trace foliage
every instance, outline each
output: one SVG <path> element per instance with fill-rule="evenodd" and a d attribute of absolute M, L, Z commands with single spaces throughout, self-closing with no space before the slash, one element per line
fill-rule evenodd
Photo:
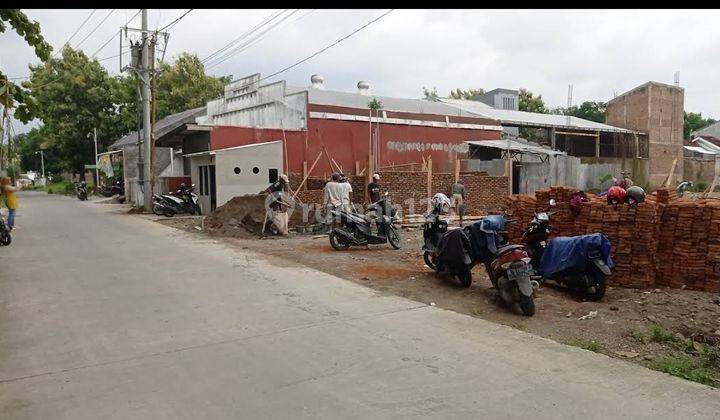
<path fill-rule="evenodd" d="M 541 95 L 534 96 L 532 92 L 527 89 L 521 88 L 519 92 L 519 110 L 522 111 L 540 113 L 546 113 L 546 114 L 550 112 L 546 107 Z"/>
<path fill-rule="evenodd" d="M 116 109 L 110 88 L 110 79 L 106 71 L 97 60 L 91 60 L 82 52 L 66 46 L 62 51 L 61 57 L 49 59 L 45 65 L 31 66 L 31 79 L 27 85 L 35 99 L 30 108 L 32 113 L 43 121 L 48 144 L 57 150 L 64 169 L 74 173 L 84 172 L 84 164 L 94 161 L 94 147 L 92 138 L 87 137 L 96 127 L 98 135 L 98 147 L 102 150 L 121 134 L 121 129 L 116 122 Z"/>
<path fill-rule="evenodd" d="M 423 91 L 424 99 L 428 100 L 437 101 L 438 101 L 439 96 L 435 87 L 432 88 L 432 90 L 429 90 L 425 87 L 423 87 Z"/>
<path fill-rule="evenodd" d="M 63 180 L 62 181 L 51 183 L 43 187 L 36 189 L 41 191 L 45 191 L 49 194 L 67 194 L 71 195 L 75 193 L 75 187 L 73 183 L 69 181 Z"/>
<path fill-rule="evenodd" d="M 373 110 L 378 110 L 383 108 L 383 103 L 376 98 L 374 98 L 368 103 L 368 107 Z"/>
<path fill-rule="evenodd" d="M 683 133 L 685 139 L 689 139 L 692 132 L 699 130 L 718 121 L 711 118 L 703 118 L 702 113 L 684 112 L 684 126 Z"/>
<path fill-rule="evenodd" d="M 42 168 L 41 156 L 37 152 L 43 149 L 43 158 L 46 172 L 61 172 L 58 152 L 47 140 L 49 136 L 45 126 L 31 129 L 28 133 L 19 134 L 14 138 L 14 142 L 17 146 L 18 153 L 20 160 L 20 166 L 26 171 L 30 170 L 40 173 Z"/>
<path fill-rule="evenodd" d="M 687 354 L 677 354 L 663 357 L 656 361 L 650 364 L 651 368 L 657 370 L 685 379 L 716 387 L 720 387 L 720 367 L 717 363 L 717 356 L 720 350 L 717 346 L 704 346 L 706 350 L 700 353 L 699 357 L 693 357 Z"/>
<path fill-rule="evenodd" d="M 594 352 L 599 353 L 602 351 L 602 345 L 598 342 L 594 340 L 588 340 L 578 338 L 574 339 L 563 340 L 563 343 L 571 346 L 577 347 Z"/>
<path fill-rule="evenodd" d="M 695 192 L 703 192 L 710 186 L 706 183 L 701 181 L 698 182 L 693 184 L 694 185 L 688 189 Z"/>
<path fill-rule="evenodd" d="M 649 336 L 650 341 L 659 343 L 672 342 L 678 342 L 679 340 L 677 336 L 671 332 L 666 330 L 661 327 L 657 325 L 651 326 L 649 331 L 650 337 Z"/>
<path fill-rule="evenodd" d="M 557 114 L 573 116 L 587 120 L 603 123 L 605 122 L 606 103 L 598 101 L 585 101 L 579 106 L 572 106 L 568 108 L 558 108 L 552 111 Z"/>
<path fill-rule="evenodd" d="M 471 88 L 466 90 L 463 90 L 459 88 L 450 91 L 449 96 L 454 99 L 475 100 L 479 96 L 484 94 L 485 90 L 481 88 L 475 89 Z"/>
<path fill-rule="evenodd" d="M 35 53 L 43 62 L 48 60 L 52 51 L 52 47 L 46 42 L 41 33 L 39 23 L 35 21 L 30 21 L 26 15 L 19 9 L 0 9 L 0 33 L 4 33 L 7 27 L 6 22 L 10 24 L 17 34 L 21 36 L 29 45 L 35 49 Z M 9 81 L 0 69 L 0 101 L 6 108 L 13 108 L 17 105 L 18 109 L 15 114 L 17 118 L 26 123 L 31 120 L 33 116 L 28 111 L 25 105 L 33 100 L 25 89 Z"/>
<path fill-rule="evenodd" d="M 642 344 L 648 343 L 647 342 L 644 331 L 640 330 L 633 330 L 630 335 L 634 340 Z"/>

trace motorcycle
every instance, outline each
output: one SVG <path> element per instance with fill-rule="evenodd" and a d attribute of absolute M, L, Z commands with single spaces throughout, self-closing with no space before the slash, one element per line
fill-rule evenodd
<path fill-rule="evenodd" d="M 433 270 L 437 270 L 437 257 L 435 252 L 442 237 L 447 231 L 448 227 L 447 221 L 440 218 L 440 214 L 447 214 L 450 208 L 450 200 L 443 193 L 437 193 L 433 199 L 432 207 L 429 212 L 425 215 L 425 219 L 423 227 L 423 238 L 424 242 L 422 247 L 424 260 L 427 266 Z"/>
<path fill-rule="evenodd" d="M 401 240 L 398 232 L 399 228 L 395 226 L 397 212 L 392 206 L 386 192 L 384 198 L 368 207 L 366 214 L 353 213 L 342 209 L 331 210 L 331 214 L 334 220 L 338 221 L 339 226 L 334 226 L 329 235 L 330 244 L 336 251 L 345 250 L 352 246 L 362 246 L 389 243 L 395 249 L 399 249 L 401 245 Z M 374 222 L 377 226 L 377 234 L 373 234 L 371 227 Z"/>
<path fill-rule="evenodd" d="M 600 300 L 605 294 L 607 286 L 607 279 L 612 273 L 611 269 L 614 265 L 610 255 L 610 243 L 606 236 L 600 233 L 570 237 L 556 237 L 548 242 L 548 238 L 552 230 L 550 223 L 550 216 L 555 212 L 542 212 L 536 214 L 523 234 L 522 239 L 528 250 L 531 260 L 531 264 L 535 272 L 533 278 L 540 281 L 548 279 L 583 294 L 586 299 L 593 301 Z M 551 200 L 549 205 L 554 206 L 555 202 Z"/>
<path fill-rule="evenodd" d="M 80 182 L 76 182 L 75 185 L 75 189 L 77 197 L 79 200 L 83 201 L 87 200 L 87 185 L 86 181 L 82 181 Z"/>
<path fill-rule="evenodd" d="M 200 206 L 198 202 L 199 197 L 194 192 L 194 183 L 189 187 L 182 186 L 174 193 L 162 195 L 153 194 L 153 205 L 152 210 L 154 214 L 168 217 L 172 217 L 176 214 L 202 214 Z"/>
<path fill-rule="evenodd" d="M 109 185 L 105 185 L 98 190 L 101 195 L 105 197 L 111 197 L 115 195 L 119 195 L 120 196 L 124 195 L 124 184 L 122 180 L 116 180 L 113 184 Z"/>
<path fill-rule="evenodd" d="M 6 246 L 10 244 L 12 240 L 9 227 L 7 225 L 4 220 L 0 216 L 0 245 L 2 246 Z"/>

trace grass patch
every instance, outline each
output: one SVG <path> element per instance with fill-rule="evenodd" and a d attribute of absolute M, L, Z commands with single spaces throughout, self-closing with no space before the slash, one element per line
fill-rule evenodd
<path fill-rule="evenodd" d="M 601 344 L 594 340 L 588 340 L 577 338 L 572 339 L 568 339 L 563 341 L 564 344 L 580 348 L 594 352 L 599 353 L 601 352 L 603 348 Z"/>
<path fill-rule="evenodd" d="M 645 332 L 641 330 L 634 330 L 630 333 L 630 337 L 631 337 L 636 341 L 642 344 L 646 344 L 647 342 L 646 335 L 645 337 Z"/>
<path fill-rule="evenodd" d="M 663 357 L 651 363 L 649 367 L 653 369 L 667 373 L 674 376 L 716 387 L 720 387 L 720 366 L 717 365 L 717 360 L 713 361 L 711 359 L 716 356 L 710 356 L 702 354 L 698 357 L 694 357 L 687 354 L 677 354 Z M 720 348 L 713 347 L 718 350 L 711 351 L 720 353 Z"/>
<path fill-rule="evenodd" d="M 675 343 L 680 341 L 678 337 L 673 333 L 657 325 L 652 325 L 649 330 L 649 337 L 650 341 L 658 343 Z"/>
<path fill-rule="evenodd" d="M 33 188 L 26 188 L 38 191 L 43 191 L 49 194 L 75 194 L 75 188 L 73 182 L 63 180 L 58 182 L 51 183 L 44 186 L 36 186 Z"/>

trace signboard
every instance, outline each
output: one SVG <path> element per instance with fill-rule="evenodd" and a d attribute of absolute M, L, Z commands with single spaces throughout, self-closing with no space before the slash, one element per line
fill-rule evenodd
<path fill-rule="evenodd" d="M 98 169 L 104 173 L 105 173 L 107 177 L 113 177 L 114 173 L 112 162 L 109 154 L 101 155 L 98 161 Z"/>

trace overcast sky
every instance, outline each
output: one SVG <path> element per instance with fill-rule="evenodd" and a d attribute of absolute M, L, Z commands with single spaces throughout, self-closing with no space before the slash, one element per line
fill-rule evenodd
<path fill-rule="evenodd" d="M 672 84 L 675 72 L 680 71 L 680 85 L 685 88 L 685 110 L 720 119 L 720 57 L 717 46 L 720 35 L 720 10 L 664 11 L 458 10 L 397 10 L 325 52 L 275 78 L 287 80 L 291 84 L 307 85 L 313 73 L 323 73 L 327 89 L 354 91 L 359 80 L 370 81 L 374 95 L 421 98 L 423 86 L 436 87 L 440 95 L 447 95 L 452 88 L 525 88 L 542 95 L 547 105 L 553 107 L 566 106 L 568 85 L 573 83 L 573 104 L 588 100 L 609 101 L 615 92 L 621 93 L 650 80 Z M 266 76 L 310 55 L 353 31 L 388 10 L 318 10 L 298 11 L 245 49 L 210 69 L 211 74 L 239 77 L 258 72 Z M 279 10 L 198 10 L 191 12 L 172 28 L 167 53 L 169 58 L 183 51 L 195 52 L 203 59 Z M 57 50 L 91 13 L 90 9 L 68 10 L 25 10 L 30 18 L 39 22 L 45 39 Z M 9 28 L 0 38 L 0 66 L 10 78 L 29 75 L 28 64 L 38 63 L 33 51 Z M 81 46 L 88 55 L 92 54 L 136 13 L 136 9 L 115 11 Z M 163 27 L 188 9 L 150 9 L 149 25 L 152 29 Z M 69 43 L 74 47 L 100 23 L 111 10 L 100 9 Z M 119 53 L 118 36 L 96 55 L 102 59 Z M 118 73 L 118 58 L 101 61 L 111 73 Z M 140 27 L 139 14 L 130 25 Z M 17 132 L 27 130 L 16 123 Z"/>

